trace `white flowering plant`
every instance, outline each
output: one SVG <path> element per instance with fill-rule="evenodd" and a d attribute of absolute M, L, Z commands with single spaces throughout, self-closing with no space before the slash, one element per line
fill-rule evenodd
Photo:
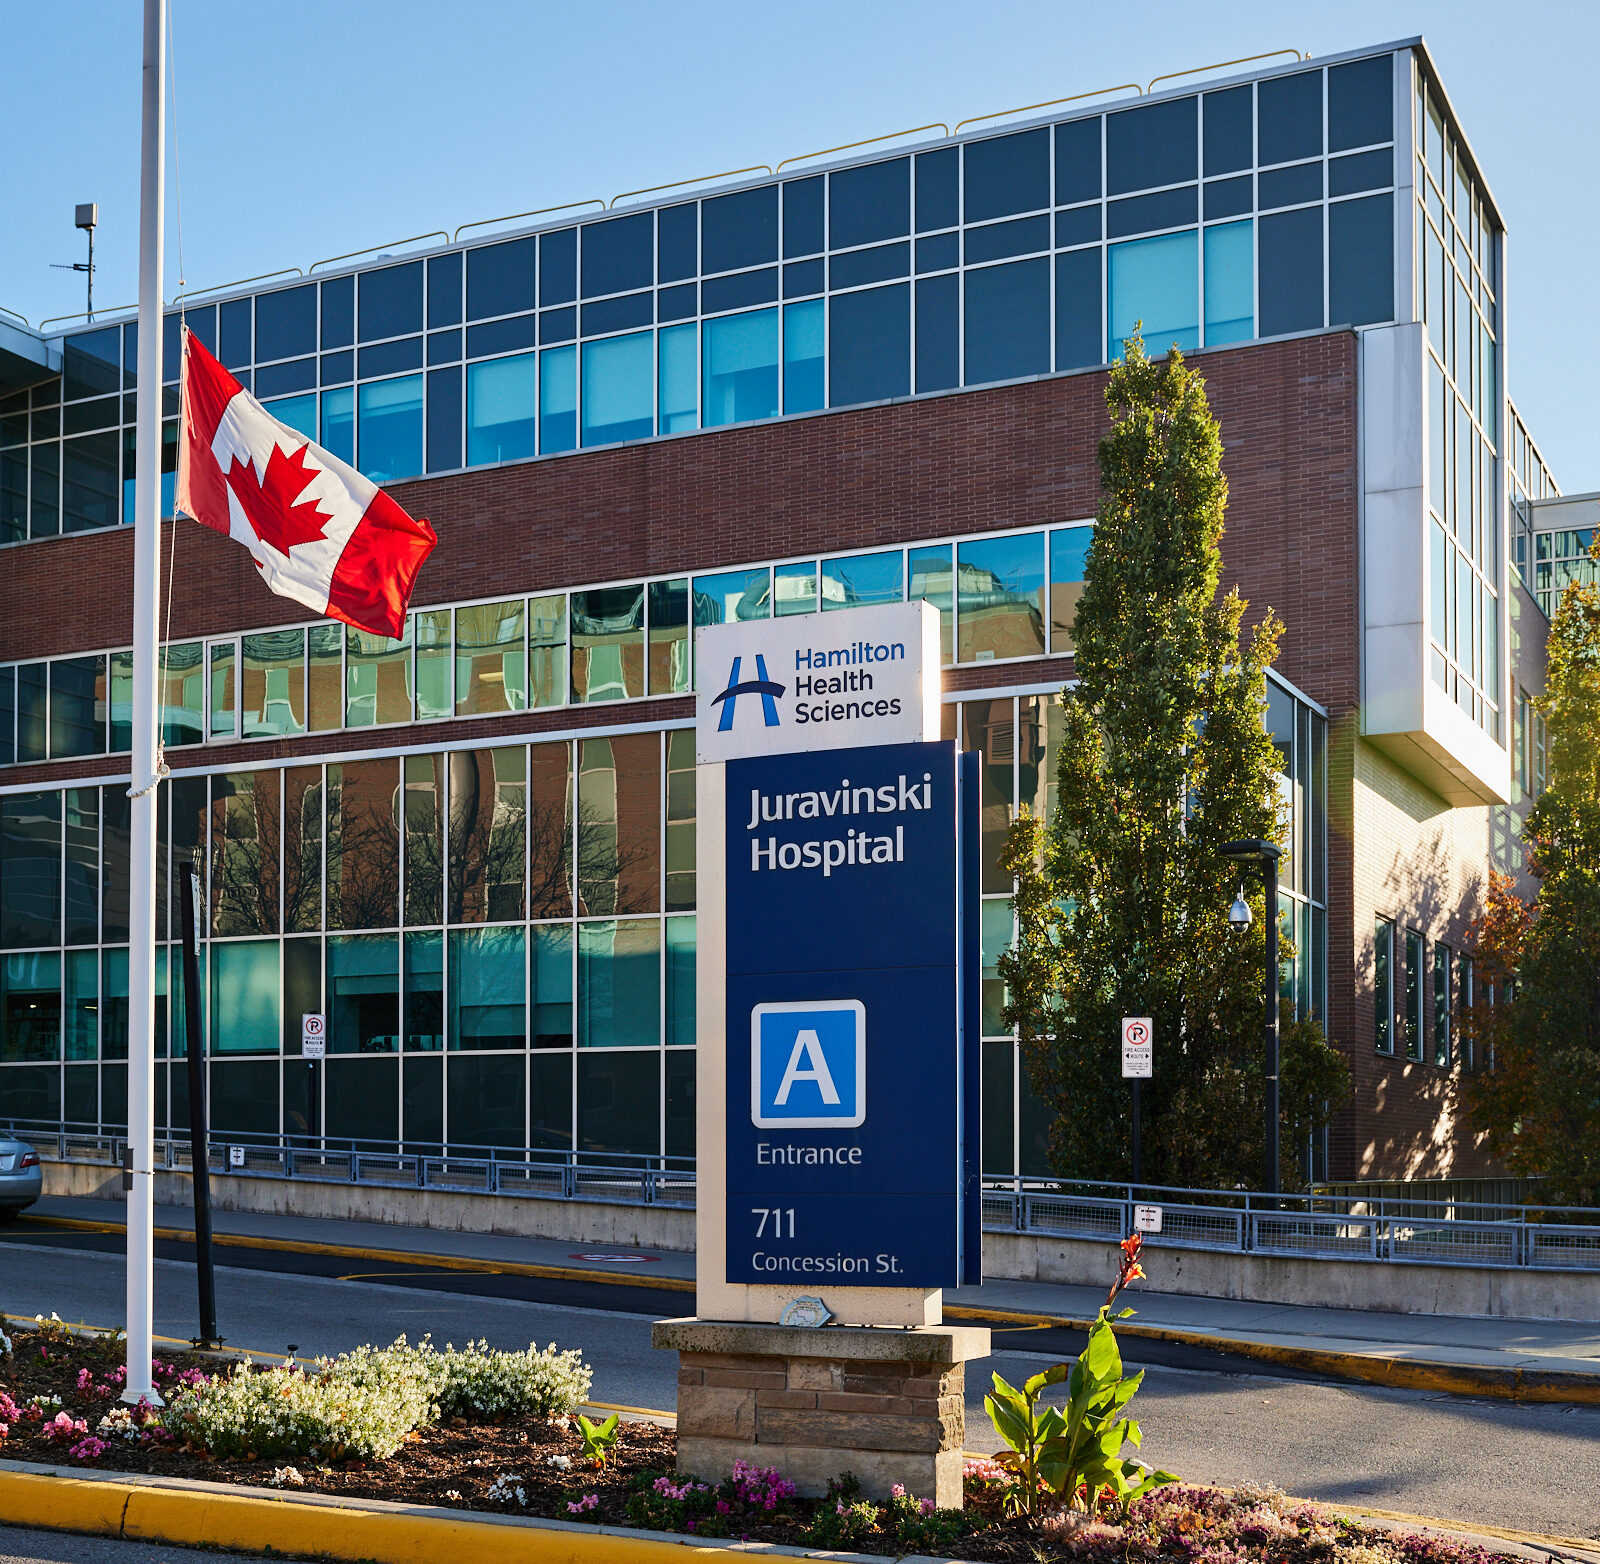
<path fill-rule="evenodd" d="M 489 1420 L 530 1416 L 558 1416 L 568 1414 L 587 1400 L 593 1374 L 577 1349 L 559 1353 L 554 1343 L 542 1352 L 532 1345 L 520 1352 L 491 1349 L 483 1339 L 459 1349 L 449 1344 L 439 1356 L 445 1377 L 438 1395 L 439 1415 L 473 1417 Z"/>

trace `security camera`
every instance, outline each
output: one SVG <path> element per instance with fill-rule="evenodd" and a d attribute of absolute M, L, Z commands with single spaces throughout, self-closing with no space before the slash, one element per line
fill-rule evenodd
<path fill-rule="evenodd" d="M 1253 921 L 1252 910 L 1241 894 L 1234 899 L 1228 914 L 1230 925 L 1235 929 L 1241 931 L 1248 929 Z"/>

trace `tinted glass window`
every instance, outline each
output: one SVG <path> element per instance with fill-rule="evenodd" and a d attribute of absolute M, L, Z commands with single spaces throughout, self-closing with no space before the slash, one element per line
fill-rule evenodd
<path fill-rule="evenodd" d="M 466 335 L 467 357 L 474 358 L 512 351 L 534 345 L 536 335 L 536 316 L 528 314 L 509 317 L 468 328 Z M 459 333 L 445 333 L 441 335 L 459 337 Z"/>
<path fill-rule="evenodd" d="M 1094 248 L 1060 256 L 1056 259 L 1056 370 L 1065 370 L 1101 364 L 1101 252 Z"/>
<path fill-rule="evenodd" d="M 1206 228 L 1204 238 L 1204 268 L 1205 342 L 1209 347 L 1250 339 L 1254 334 L 1254 241 L 1252 224 L 1247 221 Z"/>
<path fill-rule="evenodd" d="M 427 321 L 430 329 L 458 325 L 462 318 L 461 295 L 463 260 L 461 252 L 430 259 L 427 264 Z"/>
<path fill-rule="evenodd" d="M 577 334 L 576 308 L 569 307 L 543 311 L 540 316 L 540 344 L 568 341 Z"/>
<path fill-rule="evenodd" d="M 1393 77 L 1392 56 L 1384 55 L 1330 68 L 1328 83 L 1328 111 L 1329 145 L 1331 152 L 1393 140 Z"/>
<path fill-rule="evenodd" d="M 1329 209 L 1329 319 L 1333 324 L 1360 325 L 1393 319 L 1393 218 L 1392 197 L 1386 194 L 1332 205 Z"/>
<path fill-rule="evenodd" d="M 252 348 L 251 331 L 252 301 L 248 298 L 222 303 L 219 312 L 219 359 L 228 369 L 239 369 L 251 363 Z"/>
<path fill-rule="evenodd" d="M 191 306 L 183 317 L 176 313 L 165 315 L 163 326 L 163 380 L 177 380 L 179 372 L 180 326 L 186 321 L 189 331 L 213 353 L 217 352 L 216 331 L 216 311 L 214 305 L 197 309 Z M 36 391 L 34 399 L 35 409 L 39 406 L 39 395 Z M 53 403 L 56 397 L 52 394 L 48 399 Z"/>
<path fill-rule="evenodd" d="M 321 345 L 323 349 L 349 347 L 354 339 L 354 311 L 355 279 L 353 275 L 328 280 L 321 285 Z"/>
<path fill-rule="evenodd" d="M 1320 71 L 1309 71 L 1290 76 L 1263 80 L 1258 85 L 1259 124 L 1258 133 L 1259 161 L 1265 165 L 1319 155 L 1322 150 L 1322 100 Z"/>
<path fill-rule="evenodd" d="M 531 309 L 535 304 L 534 272 L 536 239 L 531 237 L 473 249 L 467 253 L 467 311 L 469 319 L 481 319 Z"/>
<path fill-rule="evenodd" d="M 1206 94 L 1203 100 L 1204 130 L 1204 173 L 1208 176 L 1249 168 L 1253 162 L 1253 88 L 1245 85 L 1221 92 Z"/>
<path fill-rule="evenodd" d="M 916 290 L 916 365 L 915 390 L 919 393 L 949 389 L 959 385 L 959 280 L 954 274 L 919 281 Z"/>
<path fill-rule="evenodd" d="M 916 270 L 920 273 L 951 269 L 959 265 L 960 253 L 959 235 L 954 233 L 944 233 L 916 240 Z"/>
<path fill-rule="evenodd" d="M 1183 188 L 1109 203 L 1107 209 L 1107 236 L 1114 238 L 1136 233 L 1176 227 L 1194 223 L 1197 215 L 1197 187 Z"/>
<path fill-rule="evenodd" d="M 910 299 L 908 282 L 830 299 L 829 404 L 835 406 L 879 400 L 910 393 Z"/>
<path fill-rule="evenodd" d="M 326 385 L 334 385 L 346 383 L 354 378 L 354 353 L 348 350 L 326 354 L 321 359 L 321 384 Z M 258 394 L 263 394 L 259 392 L 260 372 L 258 372 Z"/>
<path fill-rule="evenodd" d="M 959 150 L 953 148 L 918 155 L 915 161 L 916 191 L 916 228 L 921 232 L 954 226 L 958 219 Z"/>
<path fill-rule="evenodd" d="M 825 181 L 821 175 L 803 180 L 791 181 L 783 185 L 783 253 L 785 258 L 810 255 L 824 250 L 824 211 Z"/>
<path fill-rule="evenodd" d="M 837 249 L 899 237 L 908 233 L 910 219 L 909 158 L 902 158 L 840 171 L 829 175 L 829 248 Z"/>
<path fill-rule="evenodd" d="M 362 379 L 422 367 L 422 340 L 419 336 L 359 349 L 359 373 Z"/>
<path fill-rule="evenodd" d="M 685 285 L 660 290 L 658 294 L 657 319 L 663 323 L 692 316 L 697 313 L 698 286 L 692 282 Z"/>
<path fill-rule="evenodd" d="M 820 258 L 786 264 L 783 269 L 783 293 L 785 298 L 796 298 L 824 291 L 824 261 Z"/>
<path fill-rule="evenodd" d="M 702 252 L 703 272 L 714 273 L 777 261 L 777 216 L 778 186 L 771 185 L 708 200 L 702 203 Z"/>
<path fill-rule="evenodd" d="M 969 265 L 1050 248 L 1050 219 L 1048 214 L 967 230 L 965 237 L 965 260 Z"/>
<path fill-rule="evenodd" d="M 663 283 L 694 276 L 698 269 L 698 206 L 694 203 L 663 209 L 657 214 L 658 228 L 658 279 Z"/>
<path fill-rule="evenodd" d="M 1055 242 L 1059 248 L 1099 240 L 1102 236 L 1102 218 L 1100 205 L 1096 204 L 1058 213 L 1056 217 Z"/>
<path fill-rule="evenodd" d="M 1248 174 L 1230 179 L 1214 181 L 1207 184 L 1204 191 L 1204 216 L 1208 221 L 1251 211 L 1253 195 L 1251 178 Z"/>
<path fill-rule="evenodd" d="M 1107 116 L 1106 138 L 1107 194 L 1115 194 L 1195 179 L 1197 172 L 1197 98 L 1187 98 Z"/>
<path fill-rule="evenodd" d="M 540 242 L 540 307 L 570 302 L 576 297 L 576 229 L 569 229 L 543 235 Z"/>
<path fill-rule="evenodd" d="M 316 349 L 317 293 L 315 284 L 259 295 L 256 300 L 256 356 L 258 362 L 307 354 Z"/>
<path fill-rule="evenodd" d="M 1151 358 L 1163 357 L 1174 344 L 1186 352 L 1199 346 L 1199 304 L 1197 234 L 1191 231 L 1118 244 L 1108 248 L 1108 359 L 1121 358 L 1125 342 L 1139 326 Z"/>
<path fill-rule="evenodd" d="M 1031 210 L 1050 205 L 1049 180 L 1050 146 L 1048 129 L 1040 129 L 968 144 L 965 149 L 964 192 L 964 217 L 968 223 Z"/>
<path fill-rule="evenodd" d="M 1097 117 L 1055 126 L 1055 200 L 1059 206 L 1100 197 L 1102 192 L 1101 169 L 1101 119 Z"/>
<path fill-rule="evenodd" d="M 63 353 L 63 395 L 68 400 L 116 392 L 120 387 L 118 364 L 120 353 L 120 326 L 67 338 Z"/>
<path fill-rule="evenodd" d="M 427 378 L 427 466 L 429 471 L 451 470 L 461 466 L 461 370 L 458 366 L 430 372 Z"/>
<path fill-rule="evenodd" d="M 1260 173 L 1257 177 L 1258 187 L 1258 207 L 1263 210 L 1322 199 L 1322 165 L 1319 161 Z"/>
<path fill-rule="evenodd" d="M 309 358 L 269 366 L 256 373 L 256 394 L 261 397 L 269 397 L 312 389 L 316 383 L 316 360 Z"/>
<path fill-rule="evenodd" d="M 1330 197 L 1390 186 L 1393 179 L 1393 151 L 1387 148 L 1331 160 L 1329 164 L 1328 183 Z"/>
<path fill-rule="evenodd" d="M 775 416 L 779 410 L 778 313 L 773 309 L 722 318 L 705 324 L 702 343 L 702 424 L 709 427 Z"/>
<path fill-rule="evenodd" d="M 605 300 L 582 306 L 582 326 L 584 335 L 597 335 L 653 323 L 654 296 L 650 291 Z"/>
<path fill-rule="evenodd" d="M 905 276 L 910 268 L 910 245 L 902 242 L 832 257 L 829 265 L 830 285 L 835 289 L 853 287 Z"/>
<path fill-rule="evenodd" d="M 1041 258 L 966 273 L 965 380 L 968 385 L 1050 372 L 1050 292 L 1049 259 Z"/>
<path fill-rule="evenodd" d="M 820 409 L 825 405 L 824 384 L 824 305 L 822 300 L 817 299 L 787 307 L 784 311 L 783 330 L 783 407 L 785 414 Z"/>
<path fill-rule="evenodd" d="M 774 267 L 732 276 L 711 279 L 702 284 L 702 310 L 708 314 L 776 300 L 778 292 L 778 270 Z"/>
<path fill-rule="evenodd" d="M 1259 330 L 1263 337 L 1322 327 L 1322 309 L 1323 275 L 1322 208 L 1310 208 L 1266 217 L 1259 220 L 1258 262 Z"/>
<path fill-rule="evenodd" d="M 654 281 L 653 266 L 654 213 L 644 213 L 585 225 L 582 230 L 582 284 L 585 298 L 652 286 Z"/>
<path fill-rule="evenodd" d="M 422 327 L 423 266 L 420 262 L 361 273 L 359 282 L 360 340 L 366 341 L 420 331 Z"/>

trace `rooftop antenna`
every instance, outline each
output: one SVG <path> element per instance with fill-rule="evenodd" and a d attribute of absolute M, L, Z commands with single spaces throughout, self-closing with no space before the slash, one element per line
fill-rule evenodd
<path fill-rule="evenodd" d="M 94 233 L 98 222 L 98 203 L 78 203 L 75 208 L 75 226 L 88 234 L 88 258 L 86 263 L 51 263 L 53 269 L 67 269 L 87 274 L 87 318 L 89 323 L 93 322 Z"/>

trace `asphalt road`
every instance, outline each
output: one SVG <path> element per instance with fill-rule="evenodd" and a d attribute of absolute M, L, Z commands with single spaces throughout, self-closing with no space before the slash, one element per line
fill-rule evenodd
<path fill-rule="evenodd" d="M 1151 1363 L 1134 1409 L 1144 1428 L 1144 1458 L 1195 1481 L 1268 1482 L 1307 1498 L 1541 1533 L 1600 1539 L 1600 1408 L 1514 1404 L 1243 1374 L 1211 1364 Z M 689 1295 L 665 1290 L 504 1276 L 249 1250 L 229 1245 L 217 1273 L 221 1330 L 231 1345 L 263 1353 L 329 1353 L 400 1335 L 460 1341 L 480 1336 L 507 1348 L 537 1342 L 581 1347 L 595 1369 L 593 1396 L 598 1403 L 667 1410 L 675 1403 L 675 1361 L 649 1347 L 650 1319 L 689 1312 Z M 37 1231 L 31 1224 L 0 1241 L 0 1311 L 28 1316 L 56 1311 L 69 1321 L 116 1326 L 125 1315 L 120 1236 Z M 991 1369 L 1016 1382 L 1072 1349 L 1065 1332 L 996 1331 L 994 1358 L 968 1367 L 968 1448 L 979 1451 L 996 1445 L 981 1403 Z M 174 1257 L 156 1263 L 156 1331 L 184 1341 L 197 1332 L 192 1263 Z M 35 1560 L 112 1557 L 67 1551 L 61 1538 L 32 1553 L 0 1530 L 0 1555 Z"/>

